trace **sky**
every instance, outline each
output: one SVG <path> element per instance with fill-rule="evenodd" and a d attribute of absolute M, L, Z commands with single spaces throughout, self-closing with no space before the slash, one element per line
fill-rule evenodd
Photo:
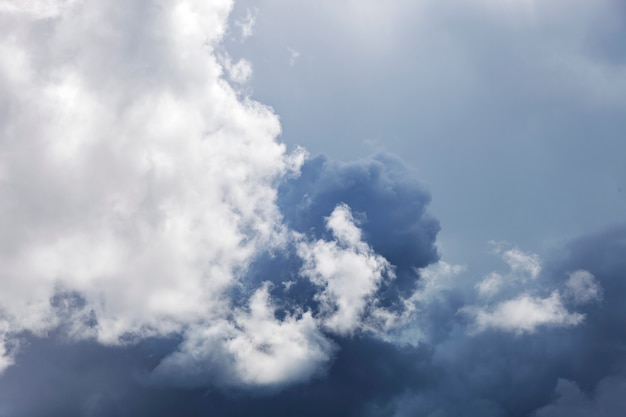
<path fill-rule="evenodd" d="M 626 4 L 620 0 L 325 0 L 296 2 L 283 0 L 0 0 L 0 416 L 231 416 L 502 417 L 621 416 L 626 406 L 626 306 L 626 142 L 620 135 L 626 128 Z"/>

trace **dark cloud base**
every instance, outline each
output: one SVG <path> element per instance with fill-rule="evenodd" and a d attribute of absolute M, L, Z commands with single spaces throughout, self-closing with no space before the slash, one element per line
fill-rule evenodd
<path fill-rule="evenodd" d="M 247 391 L 231 391 L 218 388 L 208 388 L 188 390 L 153 387 L 147 382 L 148 372 L 177 344 L 172 340 L 149 340 L 127 348 L 109 348 L 90 342 L 66 344 L 56 338 L 39 339 L 31 337 L 18 358 L 18 364 L 7 371 L 0 384 L 2 402 L 12 404 L 12 408 L 3 410 L 4 414 L 14 416 L 172 416 L 176 415 L 195 416 L 264 416 L 287 415 L 314 416 L 322 415 L 353 416 L 363 415 L 366 405 L 388 402 L 395 396 L 408 389 L 414 390 L 432 385 L 438 376 L 431 366 L 432 350 L 426 347 L 414 348 L 401 348 L 365 336 L 352 339 L 335 340 L 341 347 L 327 374 L 307 384 L 291 387 L 278 393 Z"/>

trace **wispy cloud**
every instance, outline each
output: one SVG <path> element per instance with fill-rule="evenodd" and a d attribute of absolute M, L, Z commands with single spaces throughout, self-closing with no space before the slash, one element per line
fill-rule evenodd
<path fill-rule="evenodd" d="M 258 12 L 258 9 L 246 8 L 246 14 L 242 18 L 235 21 L 234 25 L 240 29 L 240 38 L 241 42 L 245 41 L 253 35 L 254 27 L 255 26 Z"/>

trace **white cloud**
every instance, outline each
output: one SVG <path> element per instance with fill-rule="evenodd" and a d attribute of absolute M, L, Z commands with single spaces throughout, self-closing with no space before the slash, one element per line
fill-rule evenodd
<path fill-rule="evenodd" d="M 492 297 L 500 291 L 504 284 L 504 278 L 501 274 L 494 272 L 487 274 L 483 280 L 476 284 L 476 288 L 481 296 L 488 297 Z"/>
<path fill-rule="evenodd" d="M 540 257 L 536 254 L 522 251 L 517 248 L 506 249 L 507 244 L 502 242 L 490 242 L 494 247 L 495 251 L 507 264 L 511 268 L 511 273 L 518 277 L 536 279 L 540 274 L 542 267 Z"/>
<path fill-rule="evenodd" d="M 504 259 L 511 268 L 513 272 L 519 272 L 528 274 L 529 278 L 536 279 L 541 271 L 541 263 L 538 255 L 526 253 L 516 249 L 504 251 L 503 256 Z"/>
<path fill-rule="evenodd" d="M 236 310 L 232 319 L 189 329 L 180 351 L 171 355 L 162 362 L 153 373 L 154 379 L 177 380 L 179 384 L 194 386 L 207 382 L 207 375 L 216 374 L 223 385 L 280 387 L 285 384 L 303 382 L 320 373 L 329 361 L 335 349 L 333 344 L 322 335 L 315 320 L 309 312 L 301 312 L 298 317 L 288 316 L 281 320 L 277 320 L 268 292 L 269 285 L 267 283 L 252 295 L 247 310 Z"/>
<path fill-rule="evenodd" d="M 523 285 L 528 279 L 535 280 L 539 277 L 542 267 L 540 258 L 537 254 L 525 252 L 517 248 L 512 248 L 506 249 L 507 244 L 503 242 L 492 242 L 489 243 L 494 247 L 494 251 L 509 267 L 510 271 L 505 274 L 494 272 L 489 273 L 479 282 L 475 286 L 480 296 L 487 298 L 492 298 L 507 287 L 518 285 Z"/>
<path fill-rule="evenodd" d="M 586 271 L 580 270 L 571 274 L 566 282 L 559 289 L 551 290 L 550 296 L 544 297 L 537 295 L 545 292 L 547 288 L 539 278 L 541 270 L 541 260 L 538 255 L 524 252 L 516 248 L 504 250 L 504 244 L 491 242 L 495 247 L 496 251 L 509 266 L 510 272 L 506 274 L 491 272 L 475 285 L 479 298 L 479 304 L 464 308 L 464 312 L 468 313 L 473 319 L 474 325 L 473 331 L 480 332 L 489 329 L 494 329 L 518 333 L 531 333 L 543 326 L 554 326 L 559 327 L 576 325 L 584 321 L 584 315 L 576 312 L 569 311 L 565 304 L 581 305 L 594 301 L 601 300 L 602 290 L 592 274 Z M 505 296 L 496 297 L 506 287 L 507 291 Z"/>
<path fill-rule="evenodd" d="M 227 72 L 229 79 L 235 83 L 240 84 L 244 84 L 249 81 L 252 75 L 252 67 L 251 63 L 247 60 L 243 58 L 234 63 L 232 61 L 230 57 L 224 56 L 221 60 L 222 65 L 223 65 Z"/>
<path fill-rule="evenodd" d="M 409 299 L 411 303 L 425 304 L 431 302 L 440 295 L 441 291 L 455 286 L 453 279 L 466 270 L 465 265 L 455 265 L 442 261 L 438 262 L 418 270 L 419 278 L 418 287 Z"/>
<path fill-rule="evenodd" d="M 0 27 L 0 135 L 0 275 L 2 279 L 0 328 L 4 337 L 26 330 L 42 335 L 69 317 L 94 317 L 91 324 L 71 326 L 70 334 L 77 338 L 90 337 L 107 344 L 117 344 L 128 338 L 170 334 L 226 320 L 229 300 L 223 293 L 237 281 L 257 251 L 284 243 L 283 227 L 275 203 L 277 179 L 299 168 L 304 153 L 287 155 L 284 146 L 275 140 L 280 132 L 279 119 L 265 106 L 237 95 L 223 78 L 224 69 L 213 51 L 224 35 L 231 0 L 198 1 L 180 0 L 165 3 L 121 1 L 85 2 L 50 13 L 38 10 L 51 2 L 22 3 L 29 13 L 4 13 Z M 294 344 L 287 332 L 311 330 L 311 319 L 304 317 L 275 325 L 272 329 L 284 333 L 284 343 L 276 346 L 282 355 Z M 75 292 L 84 297 L 85 305 L 63 317 L 50 300 L 60 291 Z M 259 381 L 254 361 L 240 360 L 242 380 Z M 230 71 L 235 82 L 250 77 L 245 62 Z M 0 342 L 0 367 L 5 368 L 12 360 Z M 275 377 L 296 378 L 290 370 L 277 370 Z M 50 16 L 47 20 L 31 19 L 32 14 Z M 245 320 L 256 320 L 255 312 Z"/>
<path fill-rule="evenodd" d="M 565 295 L 573 299 L 576 304 L 584 304 L 593 301 L 598 301 L 602 299 L 602 289 L 601 287 L 595 278 L 590 272 L 583 270 L 577 270 L 569 275 L 569 277 L 565 285 Z"/>
<path fill-rule="evenodd" d="M 300 318 L 289 317 L 279 322 L 274 316 L 274 311 L 270 303 L 266 287 L 257 292 L 250 301 L 250 312 L 236 317 L 236 323 L 241 332 L 227 342 L 227 349 L 236 359 L 236 372 L 244 382 L 255 384 L 271 384 L 306 380 L 319 371 L 325 363 L 329 361 L 332 351 L 332 344 L 322 336 L 315 321 L 309 312 L 302 313 Z"/>
<path fill-rule="evenodd" d="M 376 254 L 362 239 L 360 230 L 355 224 L 349 208 L 345 205 L 338 205 L 327 219 L 327 228 L 333 233 L 335 240 L 330 242 L 319 240 L 313 243 L 303 242 L 298 246 L 298 254 L 305 261 L 301 273 L 322 289 L 316 296 L 322 305 L 323 323 L 326 328 L 339 334 L 349 334 L 361 327 L 367 307 L 375 304 L 373 296 L 383 279 L 393 279 L 393 273 L 391 266 L 382 256 Z"/>
<path fill-rule="evenodd" d="M 241 32 L 240 37 L 242 42 L 250 38 L 253 34 L 254 27 L 256 23 L 256 18 L 259 11 L 255 9 L 247 8 L 246 11 L 246 15 L 241 19 L 234 22 L 235 26 L 239 27 Z"/>
<path fill-rule="evenodd" d="M 468 309 L 475 317 L 476 331 L 482 331 L 490 328 L 518 333 L 533 333 L 538 327 L 545 326 L 561 327 L 577 325 L 583 321 L 584 315 L 577 313 L 570 313 L 563 304 L 559 293 L 555 291 L 547 298 L 534 297 L 527 294 L 523 294 L 517 297 L 500 303 L 490 309 L 480 308 Z"/>
<path fill-rule="evenodd" d="M 466 266 L 450 264 L 443 260 L 416 271 L 419 277 L 415 291 L 407 298 L 402 300 L 403 304 L 403 310 L 394 312 L 378 307 L 372 310 L 372 329 L 382 338 L 400 344 L 409 344 L 416 346 L 428 340 L 429 335 L 424 329 L 433 318 L 429 315 L 429 307 L 445 299 L 444 295 L 446 291 L 457 288 L 459 284 L 459 275 L 466 271 Z"/>

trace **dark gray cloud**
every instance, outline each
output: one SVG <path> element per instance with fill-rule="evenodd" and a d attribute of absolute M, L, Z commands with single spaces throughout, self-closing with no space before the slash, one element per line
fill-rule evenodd
<path fill-rule="evenodd" d="M 542 408 L 533 415 L 537 417 L 577 417 L 590 416 L 613 417 L 622 416 L 625 404 L 624 395 L 626 391 L 626 386 L 623 377 L 608 377 L 600 382 L 591 392 L 583 392 L 576 383 L 568 380 L 559 380 L 555 392 L 555 398 L 554 402 Z"/>

